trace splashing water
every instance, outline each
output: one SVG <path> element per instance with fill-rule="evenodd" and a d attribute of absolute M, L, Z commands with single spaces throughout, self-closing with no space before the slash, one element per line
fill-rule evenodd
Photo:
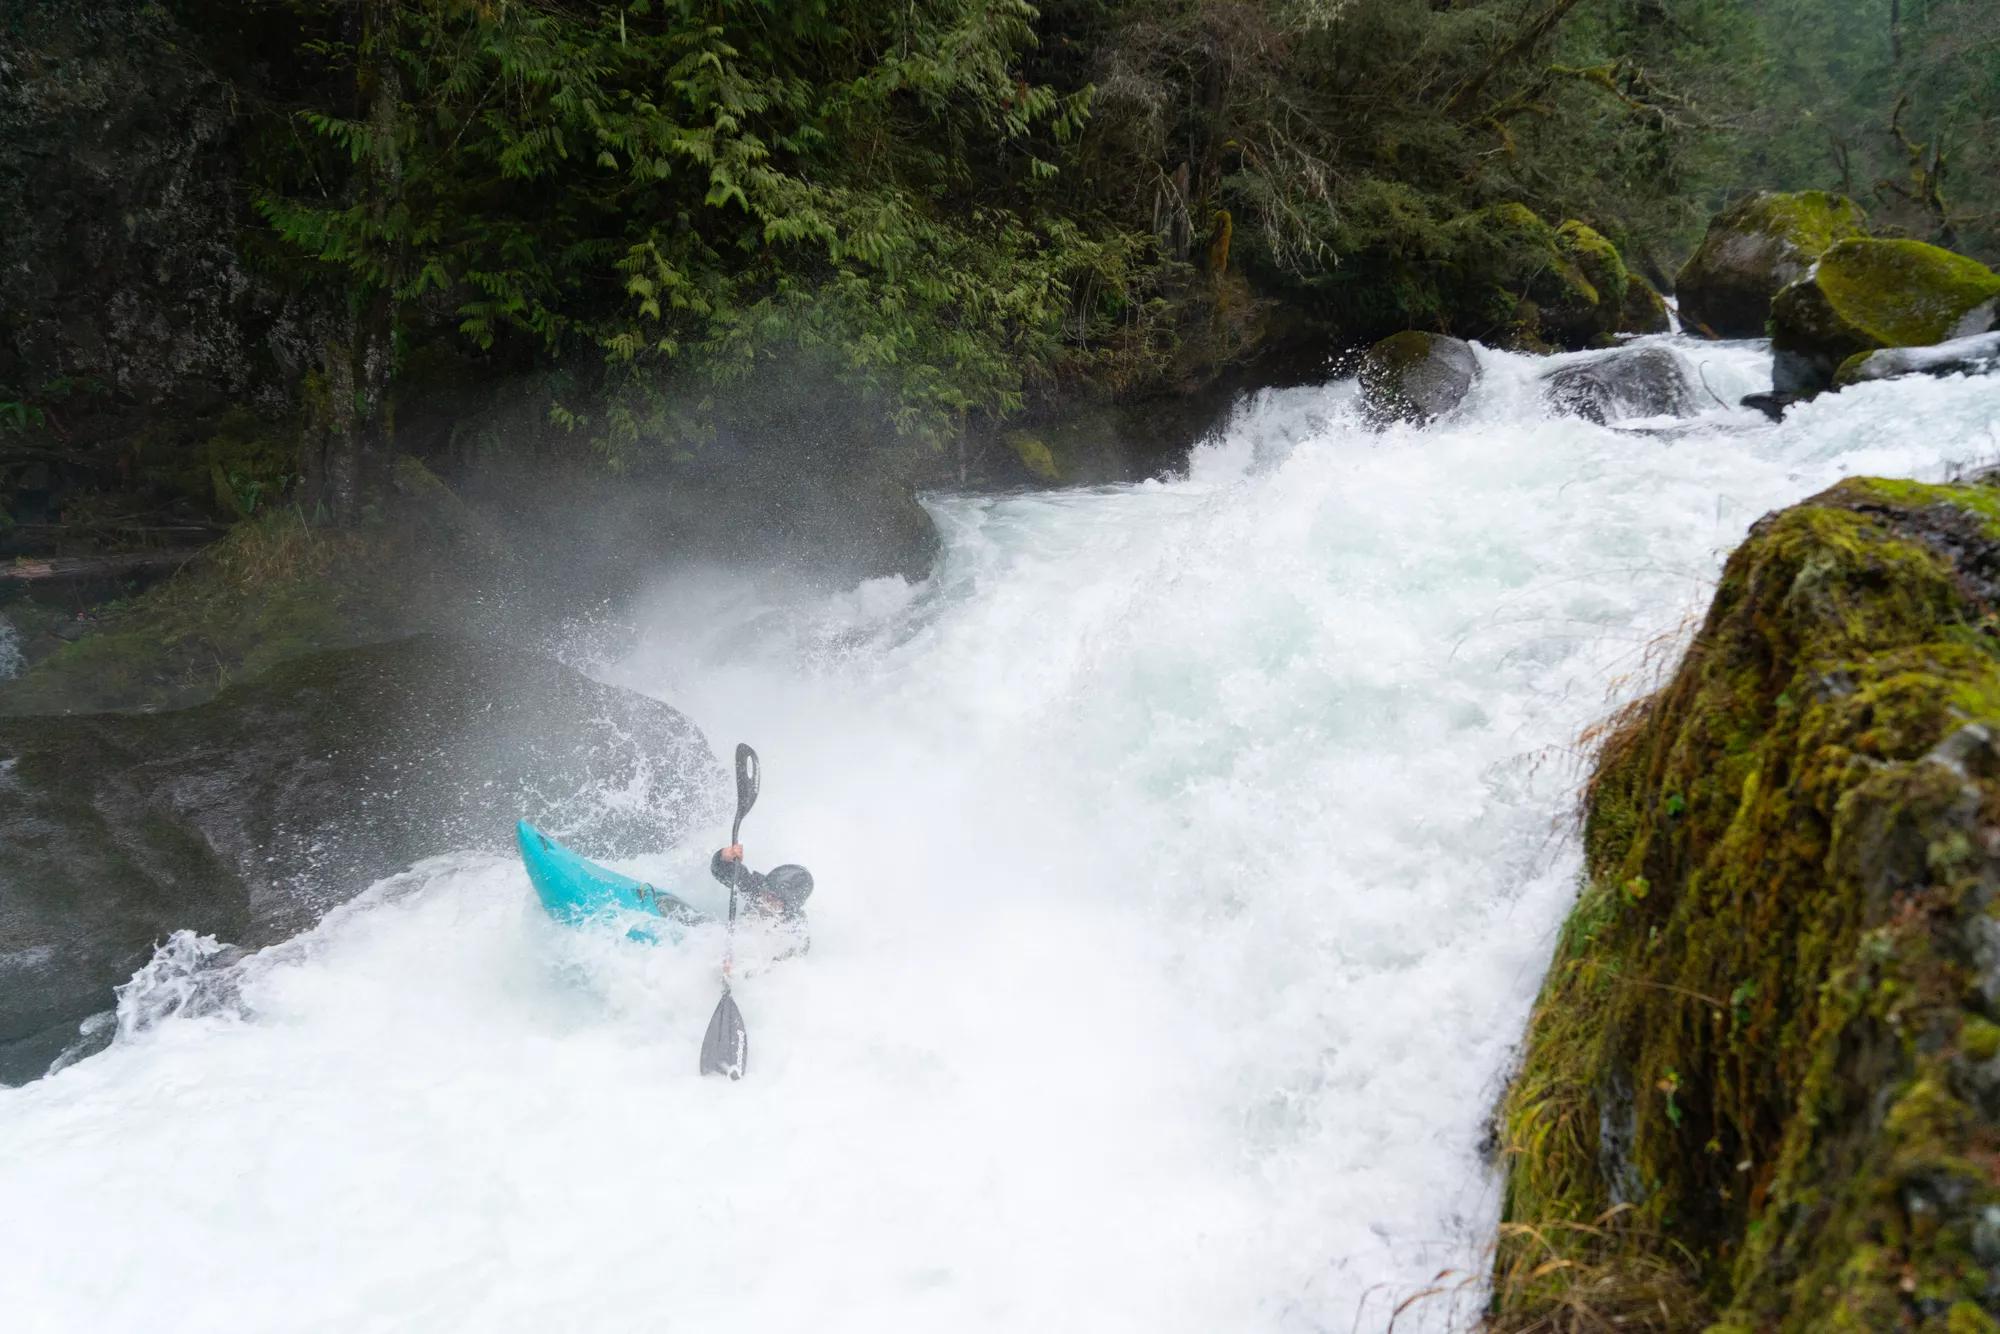
<path fill-rule="evenodd" d="M 149 1329 L 1381 1330 L 1414 1294 L 1396 1329 L 1463 1328 L 1473 1317 L 1498 1194 L 1479 1142 L 1574 885 L 1578 732 L 1655 677 L 1750 521 L 1850 473 L 1935 476 L 2000 454 L 2000 380 L 1874 383 L 1793 411 L 1781 426 L 1722 408 L 1654 435 L 1547 417 L 1529 359 L 1484 353 L 1485 377 L 1464 413 L 1427 431 L 1355 429 L 1352 382 L 1262 395 L 1173 482 L 931 502 L 948 544 L 934 577 L 817 597 L 725 571 L 688 571 L 658 590 L 637 649 L 603 673 L 687 709 L 720 747 L 748 738 L 765 757 L 763 798 L 743 830 L 753 862 L 804 861 L 817 876 L 812 954 L 759 970 L 736 988 L 751 1034 L 751 1076 L 734 1086 L 694 1075 L 722 942 L 712 929 L 656 950 L 546 922 L 513 861 L 447 855 L 374 888 L 300 939 L 214 971 L 192 937 L 121 999 L 121 1036 L 109 1051 L 0 1098 L 0 1206 L 13 1224 L 0 1264 L 14 1330 Z M 1769 375 L 1758 349 L 1668 341 L 1730 402 Z M 625 864 L 701 895 L 703 846 Z"/>

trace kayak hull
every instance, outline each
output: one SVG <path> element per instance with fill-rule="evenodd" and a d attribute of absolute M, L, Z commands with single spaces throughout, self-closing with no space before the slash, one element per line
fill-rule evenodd
<path fill-rule="evenodd" d="M 523 819 L 517 823 L 517 840 L 528 874 L 543 908 L 557 921 L 571 926 L 618 912 L 641 914 L 664 919 L 669 937 L 678 940 L 684 927 L 706 920 L 706 916 L 669 892 L 591 862 Z"/>

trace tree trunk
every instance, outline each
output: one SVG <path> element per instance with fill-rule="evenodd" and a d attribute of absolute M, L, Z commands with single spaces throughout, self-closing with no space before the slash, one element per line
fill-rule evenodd
<path fill-rule="evenodd" d="M 1523 58 L 1550 33 L 1581 0 L 1555 0 L 1527 24 L 1485 65 L 1455 91 L 1446 108 L 1448 116 L 1459 118 L 1469 113 L 1474 103 L 1489 82 L 1509 65 Z"/>
<path fill-rule="evenodd" d="M 351 293 L 322 346 L 322 392 L 308 394 L 308 419 L 302 451 L 301 487 L 305 504 L 315 516 L 344 524 L 357 518 L 390 449 L 389 386 L 393 370 L 394 294 L 371 286 Z M 368 124 L 371 144 L 361 163 L 356 185 L 358 201 L 366 205 L 382 236 L 403 180 L 397 137 L 402 85 L 391 45 L 394 0 L 361 0 L 355 110 Z M 385 268 L 393 275 L 401 270 L 400 255 L 390 255 Z"/>

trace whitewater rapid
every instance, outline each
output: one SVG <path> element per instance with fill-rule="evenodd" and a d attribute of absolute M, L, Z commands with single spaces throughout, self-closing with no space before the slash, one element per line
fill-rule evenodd
<path fill-rule="evenodd" d="M 930 499 L 946 548 L 933 577 L 815 594 L 742 571 L 679 571 L 636 614 L 629 649 L 591 669 L 687 710 L 720 750 L 746 739 L 764 756 L 763 796 L 742 834 L 753 864 L 802 861 L 817 875 L 810 956 L 757 968 L 736 989 L 751 1036 L 751 1075 L 735 1086 L 694 1075 L 721 943 L 709 930 L 672 949 L 557 929 L 535 912 L 515 861 L 451 852 L 373 888 L 306 935 L 227 969 L 227 987 L 190 1006 L 183 939 L 124 998 L 111 1049 L 0 1099 L 0 1282 L 10 1330 L 1370 1331 L 1397 1330 L 1465 1328 L 1476 1314 L 1499 1188 L 1480 1141 L 1575 884 L 1579 733 L 1668 668 L 1728 551 L 1758 516 L 1853 473 L 1935 477 L 2000 457 L 2000 380 L 1872 383 L 1793 410 L 1781 425 L 1720 406 L 1651 434 L 1549 416 L 1534 378 L 1548 362 L 1482 351 L 1483 378 L 1463 413 L 1430 429 L 1360 430 L 1352 381 L 1259 395 L 1173 479 L 1123 487 Z M 1761 348 L 1671 341 L 1722 401 L 1769 385 Z M 703 845 L 620 864 L 700 894 Z"/>

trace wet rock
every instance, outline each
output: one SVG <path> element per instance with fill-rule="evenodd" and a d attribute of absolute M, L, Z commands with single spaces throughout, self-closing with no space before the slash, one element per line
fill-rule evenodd
<path fill-rule="evenodd" d="M 1977 335 L 1993 329 L 2000 314 L 2000 275 L 1971 259 L 1915 240 L 1844 240 L 1826 251 L 1808 274 L 1782 290 L 1772 304 L 1774 391 L 1813 395 L 1833 387 L 1837 371 L 1848 359 L 1880 349 L 1920 347 Z"/>
<path fill-rule="evenodd" d="M 1665 688 L 1610 728 L 1586 792 L 1584 886 L 1557 949 L 1501 1119 L 1510 1158 L 1494 1325 L 1524 1330 L 1587 1302 L 1598 1313 L 1672 1310 L 1676 1328 L 1809 1334 L 1824 1330 L 1991 1329 L 2000 1313 L 2000 1288 L 1967 1262 L 1999 1255 L 2000 1181 L 1988 1168 L 2000 1096 L 1996 912 L 2000 912 L 2000 653 L 2000 486 L 1853 479 L 1759 522 L 1728 563 L 1708 615 Z"/>
<path fill-rule="evenodd" d="M 1378 426 L 1400 421 L 1425 425 L 1459 406 L 1480 374 L 1476 356 L 1468 342 L 1444 335 L 1408 331 L 1388 337 L 1368 348 L 1358 369 L 1365 416 Z"/>
<path fill-rule="evenodd" d="M 1556 411 L 1602 424 L 1624 418 L 1692 415 L 1698 406 L 1682 360 L 1667 347 L 1647 346 L 1620 350 L 1552 370 L 1544 375 L 1545 397 Z"/>
<path fill-rule="evenodd" d="M 1740 401 L 1740 406 L 1761 412 L 1771 421 L 1779 421 L 1788 407 L 1798 402 L 1805 401 L 1809 396 L 1791 392 L 1772 392 L 1745 395 Z"/>
<path fill-rule="evenodd" d="M 1918 374 L 1942 377 L 1953 375 L 1983 376 L 2000 373 L 2000 331 L 1949 340 L 1926 347 L 1885 349 L 1855 355 L 1842 364 L 1835 378 L 1835 387 Z"/>
<path fill-rule="evenodd" d="M 163 713 L 0 719 L 0 1054 L 0 1081 L 36 1077 L 76 1035 L 79 1020 L 110 1007 L 111 989 L 148 961 L 155 944 L 181 928 L 253 949 L 293 935 L 379 878 L 424 857 L 462 849 L 508 850 L 514 821 L 526 815 L 590 854 L 627 854 L 670 844 L 720 813 L 727 781 L 700 732 L 671 707 L 594 681 L 544 658 L 488 643 L 430 635 L 293 660 L 198 707 Z"/>
<path fill-rule="evenodd" d="M 1701 245 L 1674 280 L 1682 317 L 1690 326 L 1725 338 L 1760 337 L 1765 333 L 1773 299 L 1782 288 L 1803 276 L 1814 260 L 1837 241 L 1866 235 L 1864 212 L 1849 199 L 1819 191 L 1788 194 L 1760 193 L 1713 218 Z"/>
<path fill-rule="evenodd" d="M 203 44 L 227 39 L 225 31 L 194 31 L 176 20 L 171 5 L 8 5 L 9 51 L 0 51 L 0 197 L 8 201 L 7 225 L 0 228 L 0 383 L 61 399 L 66 468 L 95 444 L 141 437 L 155 452 L 200 438 L 199 424 L 233 405 L 281 414 L 313 356 L 313 310 L 302 296 L 243 258 L 242 235 L 261 228 L 251 209 L 247 172 L 251 134 L 239 91 L 211 72 Z M 263 17 L 241 16 L 245 30 Z"/>
<path fill-rule="evenodd" d="M 1672 320 L 1665 298 L 1642 273 L 1630 272 L 1616 332 L 1639 335 L 1669 333 L 1672 328 Z"/>

